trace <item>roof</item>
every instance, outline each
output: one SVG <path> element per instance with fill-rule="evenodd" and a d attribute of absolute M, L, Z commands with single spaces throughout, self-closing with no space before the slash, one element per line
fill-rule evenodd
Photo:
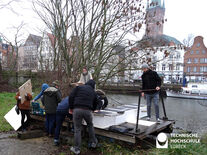
<path fill-rule="evenodd" d="M 180 41 L 173 37 L 166 35 L 159 35 L 155 37 L 156 38 L 152 37 L 145 36 L 139 41 L 138 42 L 138 47 L 140 48 L 155 47 L 165 46 L 174 45 L 182 45 L 182 43 Z"/>
<path fill-rule="evenodd" d="M 32 42 L 36 45 L 39 46 L 40 43 L 42 39 L 42 37 L 36 35 L 30 34 L 27 39 L 25 43 L 26 46 L 28 42 Z"/>

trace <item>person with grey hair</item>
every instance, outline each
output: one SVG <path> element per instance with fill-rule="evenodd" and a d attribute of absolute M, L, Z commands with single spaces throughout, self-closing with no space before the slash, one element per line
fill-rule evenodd
<path fill-rule="evenodd" d="M 148 64 L 146 63 L 145 62 L 142 66 L 143 73 L 141 79 L 142 77 L 142 96 L 144 96 L 145 95 L 147 103 L 147 120 L 150 120 L 151 118 L 151 102 L 153 101 L 155 109 L 156 119 L 158 123 L 160 121 L 159 116 L 159 92 L 161 85 L 161 79 L 157 73 L 158 72 L 153 71 L 150 69 Z"/>

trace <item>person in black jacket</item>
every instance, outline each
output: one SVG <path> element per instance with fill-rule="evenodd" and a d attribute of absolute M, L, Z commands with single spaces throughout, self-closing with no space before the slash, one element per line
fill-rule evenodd
<path fill-rule="evenodd" d="M 81 140 L 81 132 L 82 120 L 84 119 L 86 122 L 88 127 L 89 137 L 89 147 L 95 148 L 98 142 L 95 136 L 92 117 L 92 111 L 96 111 L 96 109 L 100 109 L 101 103 L 101 101 L 99 100 L 97 95 L 95 91 L 94 92 L 95 86 L 95 82 L 94 80 L 90 80 L 84 85 L 78 86 L 72 90 L 72 91 L 69 97 L 69 113 L 72 114 L 73 114 L 74 131 L 74 147 L 70 147 L 72 148 L 70 150 L 76 154 L 79 154 L 80 152 Z"/>
<path fill-rule="evenodd" d="M 61 100 L 61 94 L 59 89 L 58 88 L 59 86 L 57 82 L 53 82 L 52 87 L 48 87 L 43 93 L 43 95 L 42 102 L 45 109 L 46 117 L 45 127 L 46 129 L 47 135 L 48 133 L 51 138 L 52 134 L 53 131 L 56 118 L 56 109 L 58 104 Z"/>
<path fill-rule="evenodd" d="M 108 100 L 105 94 L 105 92 L 101 91 L 103 90 L 97 89 L 96 92 L 98 96 L 98 97 L 102 102 L 101 107 L 100 108 L 102 109 L 98 109 L 100 110 L 103 109 L 102 110 L 106 108 L 108 104 Z"/>
<path fill-rule="evenodd" d="M 147 105 L 147 116 L 148 114 L 147 120 L 150 120 L 151 118 L 151 102 L 153 101 L 155 107 L 156 119 L 158 122 L 160 121 L 159 116 L 159 92 L 161 85 L 161 79 L 157 73 L 157 72 L 150 70 L 148 64 L 147 65 L 146 63 L 142 65 L 143 74 L 142 77 L 142 96 L 146 95 Z"/>

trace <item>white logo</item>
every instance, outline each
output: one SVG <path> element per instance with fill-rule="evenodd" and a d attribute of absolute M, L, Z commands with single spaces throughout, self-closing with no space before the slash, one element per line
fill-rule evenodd
<path fill-rule="evenodd" d="M 166 134 L 164 133 L 159 133 L 156 139 L 156 148 L 168 148 L 168 138 Z"/>

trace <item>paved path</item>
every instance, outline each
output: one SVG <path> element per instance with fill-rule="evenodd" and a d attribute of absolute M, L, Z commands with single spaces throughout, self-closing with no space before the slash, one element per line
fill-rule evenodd
<path fill-rule="evenodd" d="M 53 139 L 51 138 L 46 137 L 23 140 L 20 140 L 16 138 L 16 133 L 14 132 L 10 133 L 0 133 L 0 155 L 50 155 L 54 154 L 54 151 L 57 150 L 57 147 L 53 146 Z"/>

